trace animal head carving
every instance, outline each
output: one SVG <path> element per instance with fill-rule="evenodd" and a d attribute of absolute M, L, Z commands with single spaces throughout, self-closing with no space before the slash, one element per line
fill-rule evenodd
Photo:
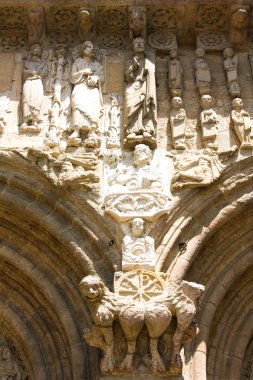
<path fill-rule="evenodd" d="M 94 303 L 100 301 L 103 296 L 105 292 L 105 286 L 103 282 L 99 276 L 95 275 L 88 275 L 82 279 L 79 285 L 82 297 L 88 302 L 92 302 Z"/>

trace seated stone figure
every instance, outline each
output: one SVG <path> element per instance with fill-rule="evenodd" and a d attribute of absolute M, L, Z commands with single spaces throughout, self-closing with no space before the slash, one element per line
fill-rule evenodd
<path fill-rule="evenodd" d="M 252 149 L 253 145 L 251 138 L 251 131 L 253 123 L 251 117 L 250 119 L 249 113 L 244 110 L 243 109 L 243 103 L 241 99 L 239 98 L 235 98 L 232 103 L 233 109 L 231 113 L 231 121 L 241 145 L 241 149 Z"/>
<path fill-rule="evenodd" d="M 134 218 L 132 222 L 132 234 L 124 236 L 122 247 L 122 270 L 142 269 L 146 269 L 155 270 L 155 265 L 154 258 L 155 260 L 154 243 L 154 239 L 149 236 L 144 236 L 144 222 L 142 218 Z"/>

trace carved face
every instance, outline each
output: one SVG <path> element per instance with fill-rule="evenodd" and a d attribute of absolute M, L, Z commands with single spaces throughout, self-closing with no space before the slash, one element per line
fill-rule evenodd
<path fill-rule="evenodd" d="M 169 54 L 170 58 L 172 59 L 177 58 L 177 56 L 178 54 L 176 49 L 172 49 Z"/>
<path fill-rule="evenodd" d="M 134 11 L 136 12 L 132 12 L 131 17 L 131 24 L 134 25 L 135 29 L 139 29 L 138 30 L 144 27 L 145 23 L 145 16 L 144 12 L 138 11 Z"/>
<path fill-rule="evenodd" d="M 90 15 L 88 11 L 86 10 L 81 10 L 79 13 L 79 17 L 80 25 L 83 26 L 88 26 L 88 25 L 90 21 Z"/>
<path fill-rule="evenodd" d="M 201 98 L 201 102 L 202 108 L 210 108 L 212 105 L 212 97 L 209 95 L 203 95 Z"/>
<path fill-rule="evenodd" d="M 231 57 L 229 58 L 233 57 L 234 53 L 234 52 L 232 48 L 226 48 L 224 51 L 224 57 L 226 58 L 228 58 Z"/>
<path fill-rule="evenodd" d="M 32 44 L 31 51 L 32 55 L 35 56 L 41 57 L 42 53 L 42 50 L 40 45 L 38 44 L 34 44 L 33 46 Z"/>
<path fill-rule="evenodd" d="M 142 235 L 144 231 L 144 223 L 143 219 L 139 218 L 134 218 L 132 222 L 132 230 L 133 236 L 137 237 Z"/>
<path fill-rule="evenodd" d="M 182 101 L 181 97 L 174 97 L 171 102 L 172 106 L 174 109 L 178 109 L 182 107 Z"/>
<path fill-rule="evenodd" d="M 135 166 L 138 166 L 142 164 L 148 163 L 151 161 L 152 157 L 152 153 L 149 147 L 143 144 L 140 144 L 135 147 L 134 156 L 134 162 Z"/>
<path fill-rule="evenodd" d="M 200 58 L 205 57 L 205 53 L 204 49 L 200 48 L 196 49 L 196 53 L 195 51 L 196 57 Z"/>
<path fill-rule="evenodd" d="M 11 354 L 10 350 L 6 347 L 4 349 L 3 347 L 2 354 L 2 359 L 5 360 L 10 360 L 11 358 Z"/>
<path fill-rule="evenodd" d="M 133 48 L 134 52 L 144 52 L 145 50 L 145 46 L 144 39 L 139 37 L 133 40 Z"/>
<path fill-rule="evenodd" d="M 94 275 L 87 275 L 89 276 L 84 277 L 80 283 L 80 288 L 83 299 L 84 298 L 89 302 L 96 302 L 98 301 L 103 297 L 104 293 L 104 285 L 102 281 L 98 276 Z"/>
<path fill-rule="evenodd" d="M 239 98 L 235 98 L 232 103 L 233 108 L 236 109 L 242 109 L 243 107 L 243 103 L 241 99 Z"/>
<path fill-rule="evenodd" d="M 86 41 L 82 46 L 83 51 L 83 55 L 85 56 L 92 57 L 94 54 L 94 46 L 92 42 L 88 41 Z"/>

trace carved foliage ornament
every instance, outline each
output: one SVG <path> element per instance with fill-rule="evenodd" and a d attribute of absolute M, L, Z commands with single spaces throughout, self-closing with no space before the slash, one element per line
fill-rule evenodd
<path fill-rule="evenodd" d="M 161 8 L 153 9 L 149 8 L 148 11 L 148 27 L 154 29 L 165 29 L 163 28 L 170 29 L 174 29 L 176 26 L 175 18 L 176 10 L 174 9 L 165 9 Z"/>
<path fill-rule="evenodd" d="M 25 30 L 26 26 L 26 17 L 25 12 L 23 7 L 14 7 L 6 8 L 5 7 L 0 9 L 0 30 L 6 30 L 10 29 Z"/>
<path fill-rule="evenodd" d="M 148 38 L 148 42 L 150 46 L 156 49 L 165 50 L 167 50 L 176 49 L 177 47 L 176 35 L 172 32 L 163 33 L 165 32 L 163 31 L 158 31 L 150 34 L 149 34 Z"/>
<path fill-rule="evenodd" d="M 211 29 L 220 28 L 224 29 L 226 25 L 227 7 L 226 5 L 215 6 L 211 5 L 199 5 L 198 9 L 197 22 L 197 28 Z"/>
<path fill-rule="evenodd" d="M 127 9 L 123 7 L 120 7 L 116 9 L 114 8 L 101 8 L 98 12 L 98 26 L 101 30 L 116 31 L 122 31 L 126 29 L 128 22 L 128 16 Z"/>
<path fill-rule="evenodd" d="M 226 39 L 224 34 L 219 32 L 201 32 L 197 37 L 197 47 L 203 49 L 207 51 L 219 51 L 224 49 L 226 45 Z"/>

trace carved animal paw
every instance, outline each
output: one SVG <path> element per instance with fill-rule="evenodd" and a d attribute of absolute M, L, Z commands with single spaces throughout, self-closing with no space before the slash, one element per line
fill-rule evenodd
<path fill-rule="evenodd" d="M 102 374 L 105 374 L 112 373 L 114 369 L 114 362 L 112 358 L 110 357 L 106 357 L 105 355 L 105 357 L 101 359 L 100 366 L 100 370 Z"/>
<path fill-rule="evenodd" d="M 121 363 L 119 367 L 119 370 L 122 372 L 129 373 L 133 371 L 133 354 L 127 354 L 123 361 Z"/>
<path fill-rule="evenodd" d="M 159 357 L 155 357 L 157 358 L 152 359 L 152 369 L 151 369 L 153 374 L 162 373 L 160 372 L 165 372 L 165 368 L 164 363 L 163 363 L 161 358 Z"/>
<path fill-rule="evenodd" d="M 181 358 L 179 354 L 175 354 L 172 356 L 171 363 L 169 370 L 171 374 L 175 374 L 176 375 L 181 374 L 182 370 L 182 362 Z"/>

